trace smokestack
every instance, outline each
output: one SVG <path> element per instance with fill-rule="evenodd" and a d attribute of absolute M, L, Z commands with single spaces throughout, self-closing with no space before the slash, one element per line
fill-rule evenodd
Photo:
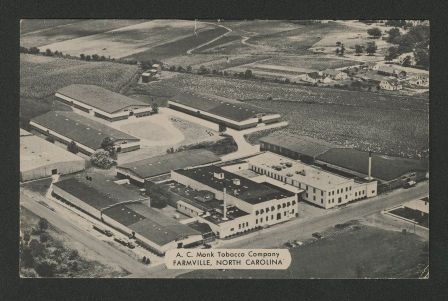
<path fill-rule="evenodd" d="M 368 180 L 372 180 L 371 173 L 371 167 L 372 157 L 372 153 L 373 152 L 369 151 L 368 167 Z"/>
<path fill-rule="evenodd" d="M 223 191 L 223 216 L 222 220 L 228 220 L 227 216 L 226 195 L 226 189 L 224 186 Z"/>

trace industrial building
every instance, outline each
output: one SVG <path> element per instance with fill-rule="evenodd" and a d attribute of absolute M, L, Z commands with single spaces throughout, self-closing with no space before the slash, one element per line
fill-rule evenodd
<path fill-rule="evenodd" d="M 281 116 L 278 114 L 259 107 L 242 102 L 234 100 L 218 97 L 213 98 L 195 94 L 180 94 L 168 101 L 168 106 L 173 109 L 211 121 L 224 126 L 239 130 L 254 127 L 260 124 L 266 124 L 278 122 Z"/>
<path fill-rule="evenodd" d="M 55 95 L 59 100 L 77 109 L 90 114 L 96 117 L 104 119 L 111 122 L 120 120 L 127 119 L 131 116 L 139 117 L 151 115 L 151 105 L 145 103 L 111 91 L 98 86 L 93 85 L 73 84 L 58 90 Z"/>
<path fill-rule="evenodd" d="M 299 161 L 294 160 L 269 152 L 268 152 L 246 159 L 249 164 L 249 169 L 259 174 L 265 175 L 271 178 L 306 191 L 301 194 L 301 198 L 309 202 L 326 209 L 330 208 L 360 199 L 377 196 L 377 182 L 372 180 L 365 180 L 348 178 Z"/>
<path fill-rule="evenodd" d="M 370 158 L 370 176 L 379 182 L 378 188 L 379 192 L 401 187 L 406 183 L 410 181 L 418 182 L 427 178 L 428 168 L 428 162 L 424 160 L 417 160 L 387 156 L 380 154 L 373 154 L 368 152 L 347 148 L 330 149 L 317 157 L 315 163 L 325 169 L 352 177 L 365 178 L 369 177 L 369 156 Z"/>
<path fill-rule="evenodd" d="M 168 250 L 202 243 L 202 234 L 195 230 L 163 215 L 149 207 L 149 198 L 138 193 L 122 185 L 117 184 L 100 175 L 88 176 L 80 175 L 57 182 L 53 184 L 53 195 L 58 198 L 70 203 L 78 208 L 91 215 L 125 234 L 135 238 L 139 243 L 156 253 L 162 255 Z"/>
<path fill-rule="evenodd" d="M 86 163 L 84 159 L 58 147 L 49 142 L 42 139 L 20 128 L 20 182 L 28 181 L 46 177 L 57 174 L 68 174 L 77 172 L 85 169 Z"/>
<path fill-rule="evenodd" d="M 166 178 L 165 176 L 170 175 L 171 170 L 205 165 L 215 163 L 220 161 L 220 158 L 210 151 L 202 149 L 197 149 L 193 150 L 188 150 L 149 158 L 141 160 L 120 165 L 116 167 L 117 177 L 124 179 L 125 178 L 129 179 L 134 185 L 143 186 L 146 180 L 158 181 L 156 180 L 159 179 Z"/>
<path fill-rule="evenodd" d="M 114 141 L 115 147 L 117 152 L 128 152 L 140 148 L 140 139 L 110 127 L 106 125 L 91 119 L 69 111 L 51 111 L 30 120 L 30 125 L 34 130 L 53 138 L 57 141 L 67 145 L 73 141 L 78 147 L 80 152 L 85 154 L 90 155 L 100 148 L 102 143 L 106 137 L 110 138 Z"/>
<path fill-rule="evenodd" d="M 260 151 L 269 151 L 275 153 L 297 160 L 307 163 L 313 163 L 317 156 L 337 146 L 327 142 L 320 140 L 304 136 L 298 136 L 283 132 L 277 132 L 260 139 Z"/>
<path fill-rule="evenodd" d="M 217 237 L 224 238 L 260 228 L 287 221 L 298 216 L 298 194 L 276 187 L 267 183 L 258 183 L 224 170 L 214 165 L 196 168 L 175 170 L 171 172 L 171 176 L 174 181 L 181 184 L 189 190 L 179 199 L 178 210 L 188 215 L 196 218 L 198 222 L 205 223 L 209 225 Z M 193 198 L 196 193 L 202 191 L 206 191 L 211 194 Z"/>

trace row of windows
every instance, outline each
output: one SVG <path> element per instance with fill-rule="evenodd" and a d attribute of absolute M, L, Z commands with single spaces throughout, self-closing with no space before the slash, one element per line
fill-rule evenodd
<path fill-rule="evenodd" d="M 249 223 L 248 225 L 248 222 L 246 222 L 238 225 L 238 229 L 242 229 L 243 228 L 248 227 Z M 234 228 L 230 229 L 233 231 L 232 229 Z"/>
<path fill-rule="evenodd" d="M 336 194 L 339 194 L 344 192 L 344 190 L 342 187 L 341 189 L 337 189 L 336 192 Z M 345 187 L 345 191 L 347 192 L 352 190 L 352 188 L 350 185 L 349 187 Z M 334 195 L 335 193 L 334 189 L 333 191 L 331 191 L 327 194 L 330 195 Z"/>
<path fill-rule="evenodd" d="M 256 210 L 255 214 L 257 215 L 267 213 L 271 211 L 275 211 L 275 206 L 271 206 L 270 208 L 268 207 L 264 209 L 258 210 Z M 291 201 L 285 202 L 287 203 L 279 204 L 277 205 L 277 209 L 280 210 L 282 208 L 290 207 L 292 205 L 293 207 L 296 203 L 295 199 L 294 201 L 290 202 Z"/>

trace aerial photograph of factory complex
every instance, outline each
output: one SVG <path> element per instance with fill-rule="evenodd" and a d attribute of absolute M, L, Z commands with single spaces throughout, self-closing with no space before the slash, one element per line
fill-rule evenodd
<path fill-rule="evenodd" d="M 20 22 L 20 277 L 27 278 L 235 278 L 305 279 L 312 278 L 429 278 L 429 20 L 257 20 L 25 19 Z M 290 253 L 291 263 L 287 269 L 170 269 L 165 261 L 172 250 L 200 250 L 207 252 L 223 249 L 283 249 Z"/>

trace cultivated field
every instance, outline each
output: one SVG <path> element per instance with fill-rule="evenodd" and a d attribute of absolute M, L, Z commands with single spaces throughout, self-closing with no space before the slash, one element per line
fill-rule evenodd
<path fill-rule="evenodd" d="M 21 46 L 28 47 L 42 47 L 42 51 L 50 47 L 45 46 L 55 43 L 68 40 L 75 39 L 86 36 L 94 35 L 127 26 L 144 22 L 144 20 L 121 20 L 117 19 L 101 20 L 56 20 L 23 20 L 22 25 L 23 30 L 20 41 Z M 57 50 L 65 52 L 63 49 L 55 49 Z"/>
<path fill-rule="evenodd" d="M 290 249 L 292 260 L 291 266 L 286 270 L 256 270 L 228 270 L 224 271 L 210 270 L 199 270 L 179 276 L 181 278 L 232 278 L 241 279 L 256 278 L 281 279 L 338 278 L 418 278 L 421 272 L 428 263 L 428 243 L 414 234 L 405 234 L 395 231 L 388 231 L 373 227 L 362 225 L 353 225 L 336 233 L 328 233 L 323 240 L 317 241 L 313 239 L 307 242 L 301 247 Z"/>
<path fill-rule="evenodd" d="M 22 96 L 42 98 L 52 95 L 59 89 L 70 84 L 94 84 L 114 91 L 118 91 L 131 80 L 137 71 L 137 67 L 132 65 L 120 64 L 109 62 L 89 62 L 76 60 L 21 54 L 20 59 L 20 95 Z"/>
<path fill-rule="evenodd" d="M 425 154 L 429 147 L 428 140 L 429 126 L 428 99 L 424 97 L 399 96 L 388 94 L 349 91 L 336 89 L 282 84 L 218 77 L 208 77 L 186 74 L 182 75 L 146 86 L 147 92 L 168 90 L 173 95 L 182 91 L 189 91 L 220 96 L 249 102 L 256 105 L 279 112 L 290 123 L 286 131 L 297 134 L 319 138 L 349 147 L 353 146 L 365 150 L 369 148 L 376 152 L 392 155 L 415 157 Z M 273 101 L 268 101 L 267 96 L 272 97 Z"/>

